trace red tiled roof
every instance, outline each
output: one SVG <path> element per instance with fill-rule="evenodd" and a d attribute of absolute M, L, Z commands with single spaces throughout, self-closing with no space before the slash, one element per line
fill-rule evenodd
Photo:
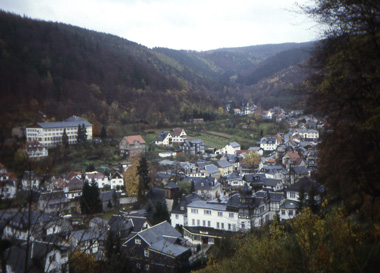
<path fill-rule="evenodd" d="M 133 145 L 135 141 L 137 141 L 141 143 L 141 144 L 145 144 L 145 142 L 143 138 L 142 139 L 141 135 L 133 135 L 129 136 L 125 136 L 124 139 L 126 139 L 129 144 L 132 145 Z"/>

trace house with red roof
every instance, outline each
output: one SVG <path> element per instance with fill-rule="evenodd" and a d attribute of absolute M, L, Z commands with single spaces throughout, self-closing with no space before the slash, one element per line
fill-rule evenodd
<path fill-rule="evenodd" d="M 132 135 L 130 136 L 126 136 L 120 141 L 119 146 L 120 156 L 129 157 L 133 157 L 138 154 L 142 154 L 145 153 L 145 140 L 140 136 L 142 135 Z"/>

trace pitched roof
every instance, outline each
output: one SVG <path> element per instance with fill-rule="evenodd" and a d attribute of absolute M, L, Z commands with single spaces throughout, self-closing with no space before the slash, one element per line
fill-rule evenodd
<path fill-rule="evenodd" d="M 227 168 L 233 166 L 226 160 L 220 160 L 218 161 L 217 162 L 218 166 L 221 168 Z"/>
<path fill-rule="evenodd" d="M 175 136 L 180 136 L 181 132 L 182 134 L 183 129 L 181 128 L 176 128 L 172 130 L 172 135 Z"/>
<path fill-rule="evenodd" d="M 133 145 L 135 141 L 137 141 L 141 144 L 145 144 L 145 142 L 143 138 L 142 139 L 141 135 L 133 135 L 129 136 L 125 136 L 124 139 L 129 143 L 127 144 Z"/>
<path fill-rule="evenodd" d="M 164 221 L 152 227 L 142 231 L 137 234 L 149 244 L 151 248 L 155 250 L 166 254 L 172 256 L 178 256 L 187 251 L 189 251 L 189 248 L 184 247 L 175 243 L 175 242 L 183 240 L 182 235 L 175 229 L 166 221 Z"/>
<path fill-rule="evenodd" d="M 240 146 L 240 144 L 236 142 L 231 142 L 228 144 L 234 148 L 239 148 Z"/>

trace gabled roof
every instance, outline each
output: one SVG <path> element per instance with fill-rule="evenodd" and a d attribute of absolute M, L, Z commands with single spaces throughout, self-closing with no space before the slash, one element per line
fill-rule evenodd
<path fill-rule="evenodd" d="M 164 189 L 179 189 L 179 187 L 176 183 L 172 182 L 171 182 L 165 186 Z"/>
<path fill-rule="evenodd" d="M 182 132 L 183 131 L 185 131 L 181 128 L 176 128 L 172 130 L 172 134 L 175 138 L 175 136 L 180 136 Z"/>
<path fill-rule="evenodd" d="M 164 221 L 152 227 L 142 231 L 135 235 L 141 237 L 148 245 L 149 243 L 150 248 L 156 251 L 175 257 L 180 255 L 189 250 L 190 249 L 174 243 L 177 242 L 183 241 L 182 235 L 175 229 L 166 221 Z"/>
<path fill-rule="evenodd" d="M 226 160 L 219 160 L 218 162 L 217 160 L 217 165 L 221 168 L 227 168 L 233 166 Z"/>
<path fill-rule="evenodd" d="M 240 144 L 236 142 L 231 142 L 228 144 L 234 148 L 240 148 Z"/>
<path fill-rule="evenodd" d="M 126 136 L 122 139 L 125 139 L 128 143 L 129 145 L 133 145 L 135 141 L 139 142 L 141 144 L 145 144 L 145 140 L 140 136 L 142 135 L 133 135 L 129 136 Z"/>
<path fill-rule="evenodd" d="M 215 165 L 211 164 L 210 165 L 206 165 L 205 168 L 206 172 L 209 174 L 217 174 L 221 172 L 219 170 Z"/>
<path fill-rule="evenodd" d="M 166 138 L 170 133 L 171 132 L 166 131 L 162 131 L 158 137 L 156 139 L 157 142 L 161 142 L 165 140 Z"/>

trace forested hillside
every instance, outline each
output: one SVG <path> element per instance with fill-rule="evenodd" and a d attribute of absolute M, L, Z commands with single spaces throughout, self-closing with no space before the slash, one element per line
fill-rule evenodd
<path fill-rule="evenodd" d="M 7 133 L 14 124 L 23 125 L 41 120 L 41 112 L 47 115 L 49 119 L 60 120 L 74 114 L 85 116 L 92 123 L 131 123 L 138 122 L 155 126 L 180 121 L 193 117 L 203 117 L 211 120 L 216 109 L 223 105 L 223 100 L 232 99 L 238 102 L 249 100 L 259 104 L 263 101 L 267 107 L 272 103 L 289 105 L 289 100 L 264 101 L 265 95 L 261 90 L 273 95 L 272 84 L 264 84 L 277 73 L 302 61 L 308 56 L 300 49 L 306 46 L 301 44 L 266 45 L 241 48 L 221 49 L 203 52 L 174 50 L 162 48 L 150 49 L 125 39 L 64 24 L 33 20 L 0 11 L 0 86 L 1 98 L 0 103 L 1 125 Z M 285 50 L 290 50 L 293 54 L 281 53 Z M 293 73 L 300 74 L 299 70 L 290 69 Z M 275 88 L 277 94 L 285 90 Z M 301 77 L 291 77 L 298 82 Z M 260 84 L 258 89 L 250 84 Z M 276 86 L 285 86 L 279 81 Z"/>

